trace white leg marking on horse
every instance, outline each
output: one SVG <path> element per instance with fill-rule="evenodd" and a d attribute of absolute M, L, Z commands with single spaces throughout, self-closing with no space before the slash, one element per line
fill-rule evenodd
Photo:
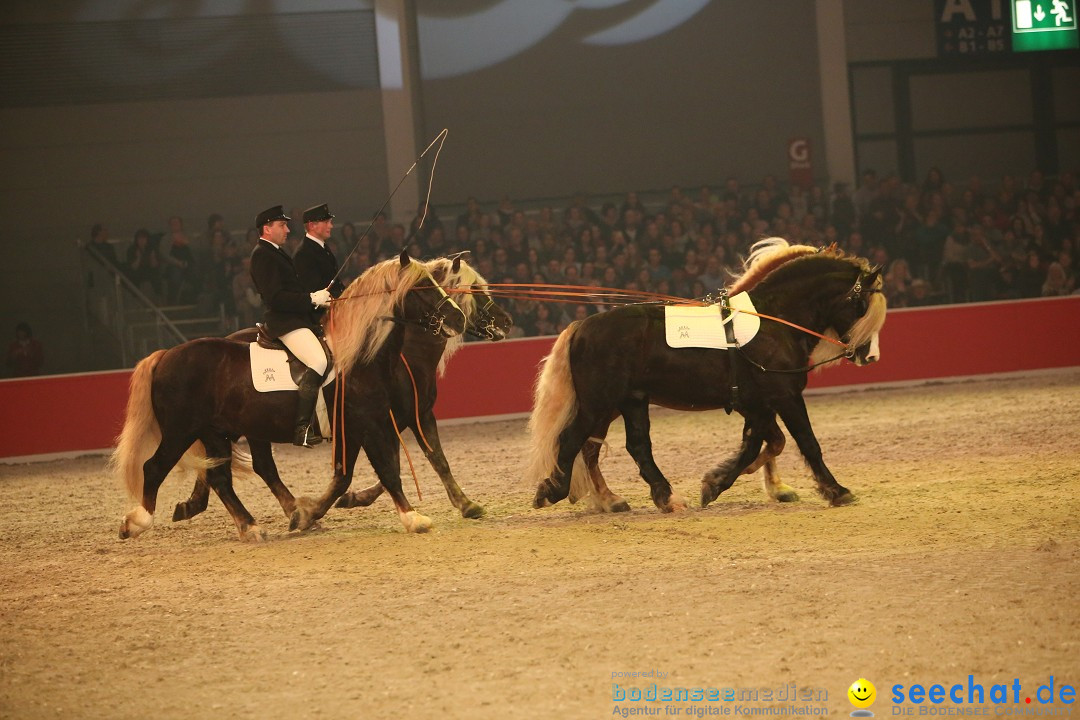
<path fill-rule="evenodd" d="M 137 537 L 151 527 L 153 523 L 153 516 L 146 509 L 141 506 L 137 506 L 125 516 L 125 525 L 128 533 L 128 537 L 132 538 Z"/>
<path fill-rule="evenodd" d="M 408 532 L 419 533 L 423 533 L 429 531 L 433 525 L 431 519 L 413 510 L 403 513 L 398 512 L 402 522 Z"/>

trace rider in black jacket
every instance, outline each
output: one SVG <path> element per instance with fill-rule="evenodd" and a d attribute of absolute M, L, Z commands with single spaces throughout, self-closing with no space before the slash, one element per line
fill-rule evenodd
<path fill-rule="evenodd" d="M 325 288 L 311 291 L 305 288 L 298 277 L 292 258 L 281 248 L 288 235 L 288 218 L 280 204 L 262 212 L 256 217 L 256 225 L 260 233 L 260 239 L 251 255 L 251 276 L 266 308 L 264 319 L 266 334 L 272 339 L 279 339 L 308 369 L 299 381 L 299 397 L 295 423 L 294 444 L 309 447 L 319 441 L 310 433 L 310 425 L 320 387 L 328 367 L 328 359 L 316 335 L 319 325 L 319 309 L 326 307 L 331 301 L 331 292 Z"/>

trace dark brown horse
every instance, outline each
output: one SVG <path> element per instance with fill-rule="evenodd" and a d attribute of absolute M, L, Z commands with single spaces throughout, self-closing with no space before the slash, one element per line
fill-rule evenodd
<path fill-rule="evenodd" d="M 139 363 L 133 373 L 125 423 L 112 459 L 137 506 L 125 516 L 120 529 L 121 538 L 135 537 L 151 527 L 160 483 L 197 440 L 203 444 L 208 460 L 207 480 L 234 519 L 242 540 L 260 540 L 265 536 L 233 491 L 231 471 L 232 443 L 242 435 L 261 443 L 289 442 L 291 421 L 297 400 L 295 392 L 257 393 L 252 383 L 248 345 L 209 337 L 155 353 Z M 415 511 L 402 493 L 398 468 L 398 444 L 388 421 L 392 383 L 406 324 L 415 322 L 449 337 L 464 330 L 464 314 L 422 266 L 404 254 L 372 267 L 348 287 L 334 307 L 335 322 L 330 340 L 335 349 L 338 376 L 334 384 L 344 382 L 344 430 L 335 441 L 336 466 L 333 483 L 318 500 L 297 500 L 307 526 L 322 516 L 348 487 L 361 446 L 393 499 L 403 523 L 410 532 L 428 530 L 431 521 Z M 324 391 L 333 398 L 333 384 Z"/>
<path fill-rule="evenodd" d="M 530 426 L 532 445 L 528 478 L 538 482 L 534 506 L 542 507 L 568 497 L 572 483 L 579 498 L 595 491 L 599 505 L 608 510 L 627 510 L 624 502 L 608 490 L 598 469 L 598 450 L 611 422 L 622 415 L 626 430 L 626 446 L 650 488 L 653 501 L 662 511 L 685 510 L 685 503 L 674 491 L 653 460 L 649 430 L 649 403 L 684 410 L 730 409 L 745 417 L 741 450 L 704 475 L 700 496 L 704 508 L 741 475 L 765 464 L 767 480 L 779 494 L 790 490 L 776 479 L 774 460 L 785 444 L 776 419 L 779 414 L 809 465 L 820 493 L 833 505 L 849 504 L 855 497 L 837 482 L 824 463 L 802 396 L 811 366 L 839 360 L 844 354 L 860 365 L 879 359 L 877 336 L 884 322 L 886 306 L 879 272 L 864 259 L 804 246 L 790 246 L 784 239 L 772 238 L 756 244 L 740 279 L 729 290 L 732 295 L 747 291 L 758 312 L 793 325 L 762 318 L 757 336 L 737 349 L 673 348 L 666 343 L 664 306 L 642 305 L 622 307 L 570 325 L 557 339 L 538 380 Z M 830 345 L 822 336 L 844 343 L 844 351 Z"/>
<path fill-rule="evenodd" d="M 454 478 L 442 447 L 433 410 L 437 395 L 437 378 L 441 376 L 449 359 L 463 344 L 463 335 L 447 338 L 442 335 L 435 335 L 416 325 L 405 325 L 402 353 L 405 361 L 395 365 L 392 398 L 393 413 L 399 429 L 411 429 L 429 461 L 439 476 L 453 505 L 467 518 L 480 518 L 484 513 L 483 507 L 467 497 Z M 466 317 L 466 332 L 491 341 L 503 340 L 513 323 L 511 316 L 496 305 L 487 290 L 487 281 L 466 262 L 459 257 L 452 259 L 443 258 L 426 262 L 425 266 L 437 283 L 454 296 Z M 249 439 L 252 469 L 261 477 L 278 500 L 286 516 L 291 518 L 297 509 L 296 499 L 281 480 L 268 442 Z M 189 499 L 176 505 L 173 521 L 188 519 L 206 510 L 210 489 L 201 471 Z M 382 482 L 377 482 L 364 490 L 347 492 L 336 502 L 339 507 L 369 506 L 385 491 Z M 232 333 L 228 339 L 244 342 L 253 342 L 258 330 L 251 328 Z M 301 527 L 308 519 L 298 515 L 296 524 Z"/>

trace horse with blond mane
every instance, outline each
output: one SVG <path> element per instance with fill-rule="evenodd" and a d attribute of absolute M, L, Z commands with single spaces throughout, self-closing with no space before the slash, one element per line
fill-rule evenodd
<path fill-rule="evenodd" d="M 732 348 L 670 347 L 665 336 L 665 306 L 654 304 L 624 306 L 571 324 L 557 339 L 539 374 L 529 426 L 531 445 L 527 479 L 539 482 L 533 506 L 540 508 L 570 496 L 575 499 L 592 495 L 596 505 L 606 511 L 628 510 L 628 505 L 608 489 L 598 468 L 598 451 L 611 423 L 621 415 L 626 429 L 626 446 L 648 485 L 655 505 L 664 512 L 686 509 L 686 502 L 674 492 L 652 457 L 649 404 L 684 410 L 728 409 L 744 416 L 741 449 L 703 476 L 700 503 L 705 507 L 733 484 L 738 476 L 766 466 L 766 490 L 776 499 L 794 499 L 794 490 L 778 481 L 774 459 L 784 447 L 784 436 L 776 421 L 779 414 L 808 464 L 821 495 L 834 506 L 855 500 L 826 467 L 802 397 L 810 369 L 848 357 L 859 366 L 880 359 L 878 336 L 887 314 L 880 269 L 835 249 L 793 245 L 778 237 L 756 242 L 740 276 L 726 291 L 732 298 L 745 292 L 761 320 L 760 328 L 750 341 Z"/>
<path fill-rule="evenodd" d="M 296 392 L 257 392 L 253 384 L 248 344 L 217 338 L 203 338 L 151 354 L 137 365 L 132 376 L 125 423 L 112 458 L 136 507 L 125 516 L 120 529 L 121 538 L 136 537 L 151 527 L 160 484 L 177 462 L 207 469 L 206 481 L 223 503 L 236 524 L 241 540 L 258 541 L 266 537 L 233 491 L 231 469 L 232 445 L 241 435 L 262 442 L 289 442 L 297 397 Z M 393 379 L 406 324 L 417 324 L 449 338 L 462 332 L 465 325 L 463 312 L 435 281 L 425 267 L 404 254 L 374 266 L 350 284 L 332 308 L 334 319 L 328 339 L 336 355 L 337 378 L 323 390 L 328 404 L 343 421 L 345 429 L 334 438 L 335 474 L 328 491 L 318 500 L 298 500 L 311 522 L 318 520 L 349 485 L 359 451 L 363 447 L 378 476 L 391 495 L 406 530 L 422 532 L 430 528 L 430 520 L 413 509 L 401 490 L 397 440 L 387 421 Z M 187 454 L 196 441 L 203 443 L 205 461 Z M 343 407 L 334 406 L 335 397 L 344 397 Z M 335 385 L 344 382 L 344 389 L 335 394 Z"/>
<path fill-rule="evenodd" d="M 410 429 L 443 483 L 450 501 L 463 517 L 474 519 L 484 516 L 484 507 L 469 498 L 454 478 L 442 446 L 433 410 L 437 394 L 437 380 L 443 373 L 449 360 L 464 343 L 464 334 L 448 338 L 442 335 L 434 335 L 418 325 L 405 325 L 401 362 L 395 365 L 392 411 L 399 430 Z M 494 302 L 487 287 L 487 281 L 459 255 L 452 258 L 440 258 L 423 263 L 436 282 L 455 298 L 465 316 L 467 334 L 491 341 L 504 340 L 513 324 L 511 316 Z M 250 459 L 239 455 L 233 469 L 247 471 L 248 467 L 261 477 L 280 504 L 286 516 L 292 518 L 297 509 L 297 500 L 282 481 L 273 458 L 270 442 L 249 438 Z M 190 519 L 207 509 L 210 489 L 205 480 L 205 471 L 200 471 L 190 497 L 175 507 L 173 521 Z M 371 504 L 386 490 L 380 481 L 362 490 L 345 492 L 337 501 L 337 507 L 363 507 Z M 240 342 L 253 342 L 259 333 L 255 327 L 232 333 L 228 338 Z M 295 522 L 298 528 L 304 528 L 310 519 L 302 509 Z M 205 454 L 197 443 L 188 454 Z"/>

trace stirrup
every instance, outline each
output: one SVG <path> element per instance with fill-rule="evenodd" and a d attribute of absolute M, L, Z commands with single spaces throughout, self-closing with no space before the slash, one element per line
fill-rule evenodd
<path fill-rule="evenodd" d="M 322 437 L 313 433 L 310 423 L 305 428 L 297 430 L 294 436 L 293 444 L 298 446 L 311 448 L 323 441 Z"/>

